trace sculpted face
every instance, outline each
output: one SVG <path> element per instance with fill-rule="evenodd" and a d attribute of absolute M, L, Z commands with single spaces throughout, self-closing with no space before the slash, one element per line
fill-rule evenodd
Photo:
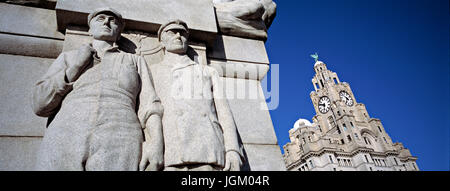
<path fill-rule="evenodd" d="M 113 14 L 103 13 L 96 15 L 89 23 L 90 28 L 89 31 L 93 38 L 97 40 L 111 41 L 115 42 L 118 38 L 120 36 L 122 24 Z"/>
<path fill-rule="evenodd" d="M 164 47 L 165 47 L 166 51 L 179 54 L 183 54 L 186 53 L 188 46 L 187 42 L 188 38 L 188 33 L 186 29 L 185 29 L 183 25 L 173 24 L 171 25 L 170 25 L 162 32 L 161 37 L 161 42 Z"/>

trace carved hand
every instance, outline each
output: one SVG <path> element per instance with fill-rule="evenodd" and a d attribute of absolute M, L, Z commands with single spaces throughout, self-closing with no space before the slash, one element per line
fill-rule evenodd
<path fill-rule="evenodd" d="M 92 58 L 92 56 L 95 52 L 95 50 L 93 49 L 91 44 L 83 44 L 78 50 L 77 58 L 76 60 L 72 62 L 68 62 L 68 69 L 66 70 L 66 74 L 68 82 L 72 82 L 76 80 L 80 74 L 80 73 L 90 62 Z"/>
<path fill-rule="evenodd" d="M 157 171 L 162 169 L 163 165 L 163 154 L 164 156 L 163 149 L 164 145 L 152 143 L 144 142 L 143 145 L 143 149 L 142 158 L 140 162 L 140 166 L 139 167 L 140 171 Z"/>
<path fill-rule="evenodd" d="M 226 163 L 224 168 L 223 171 L 240 171 L 240 169 L 242 165 L 242 161 L 240 156 L 237 152 L 233 151 L 230 151 L 226 153 Z"/>

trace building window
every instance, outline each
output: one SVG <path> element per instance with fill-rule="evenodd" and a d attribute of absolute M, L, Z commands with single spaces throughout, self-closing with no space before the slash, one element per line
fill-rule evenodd
<path fill-rule="evenodd" d="M 387 143 L 388 143 L 385 137 L 383 137 L 384 141 Z"/>
<path fill-rule="evenodd" d="M 335 127 L 337 128 L 338 134 L 342 134 L 341 133 L 339 126 Z"/>
<path fill-rule="evenodd" d="M 309 161 L 311 168 L 314 168 L 314 164 L 313 164 L 312 160 Z"/>
<path fill-rule="evenodd" d="M 367 155 L 364 155 L 365 158 L 367 163 L 369 163 L 369 161 L 367 157 Z"/>
<path fill-rule="evenodd" d="M 340 111 L 337 111 L 337 115 L 340 116 Z"/>
<path fill-rule="evenodd" d="M 396 165 L 399 165 L 397 160 L 398 159 L 394 158 L 394 163 L 395 161 Z"/>
<path fill-rule="evenodd" d="M 337 80 L 334 76 L 333 80 L 335 84 L 338 84 Z"/>
<path fill-rule="evenodd" d="M 344 144 L 345 144 L 344 140 L 342 139 L 341 138 L 341 143 Z"/>
<path fill-rule="evenodd" d="M 364 137 L 365 143 L 369 145 L 371 145 L 370 139 L 369 139 L 366 137 Z"/>
<path fill-rule="evenodd" d="M 344 122 L 342 125 L 344 129 L 345 132 L 347 129 L 346 124 Z"/>
<path fill-rule="evenodd" d="M 379 125 L 378 128 L 378 129 L 381 133 L 382 131 Z"/>
<path fill-rule="evenodd" d="M 347 137 L 350 143 L 352 140 L 350 135 L 349 135 L 347 135 Z"/>
<path fill-rule="evenodd" d="M 329 155 L 330 162 L 333 163 L 334 163 L 331 155 Z"/>
<path fill-rule="evenodd" d="M 354 128 L 354 126 L 352 122 L 350 122 L 351 127 Z"/>
<path fill-rule="evenodd" d="M 370 171 L 373 171 L 372 167 L 369 167 Z"/>
<path fill-rule="evenodd" d="M 359 140 L 358 134 L 356 133 L 354 133 L 355 137 L 355 138 Z"/>
<path fill-rule="evenodd" d="M 308 136 L 309 143 L 310 142 L 312 142 L 311 136 Z"/>

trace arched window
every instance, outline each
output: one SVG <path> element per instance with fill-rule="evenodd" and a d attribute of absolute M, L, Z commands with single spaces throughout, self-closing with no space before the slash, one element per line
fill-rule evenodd
<path fill-rule="evenodd" d="M 370 139 L 371 138 L 365 137 L 364 138 L 365 142 L 367 143 L 365 144 L 372 145 L 372 143 Z"/>

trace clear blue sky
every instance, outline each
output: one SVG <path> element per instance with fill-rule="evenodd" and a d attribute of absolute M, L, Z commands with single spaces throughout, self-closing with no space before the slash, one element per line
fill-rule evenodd
<path fill-rule="evenodd" d="M 314 89 L 311 80 L 314 74 L 314 60 L 308 55 L 318 52 L 320 60 L 326 63 L 329 69 L 337 73 L 341 81 L 349 83 L 358 102 L 364 103 L 371 117 L 379 118 L 394 142 L 401 142 L 418 158 L 417 163 L 421 170 L 449 170 L 450 122 L 450 30 L 449 0 L 279 0 L 275 0 L 278 6 L 277 15 L 269 31 L 269 38 L 265 44 L 271 64 L 279 64 L 280 74 L 280 102 L 278 108 L 270 111 L 280 148 L 289 141 L 288 131 L 299 117 L 310 120 L 315 114 L 309 95 Z"/>

